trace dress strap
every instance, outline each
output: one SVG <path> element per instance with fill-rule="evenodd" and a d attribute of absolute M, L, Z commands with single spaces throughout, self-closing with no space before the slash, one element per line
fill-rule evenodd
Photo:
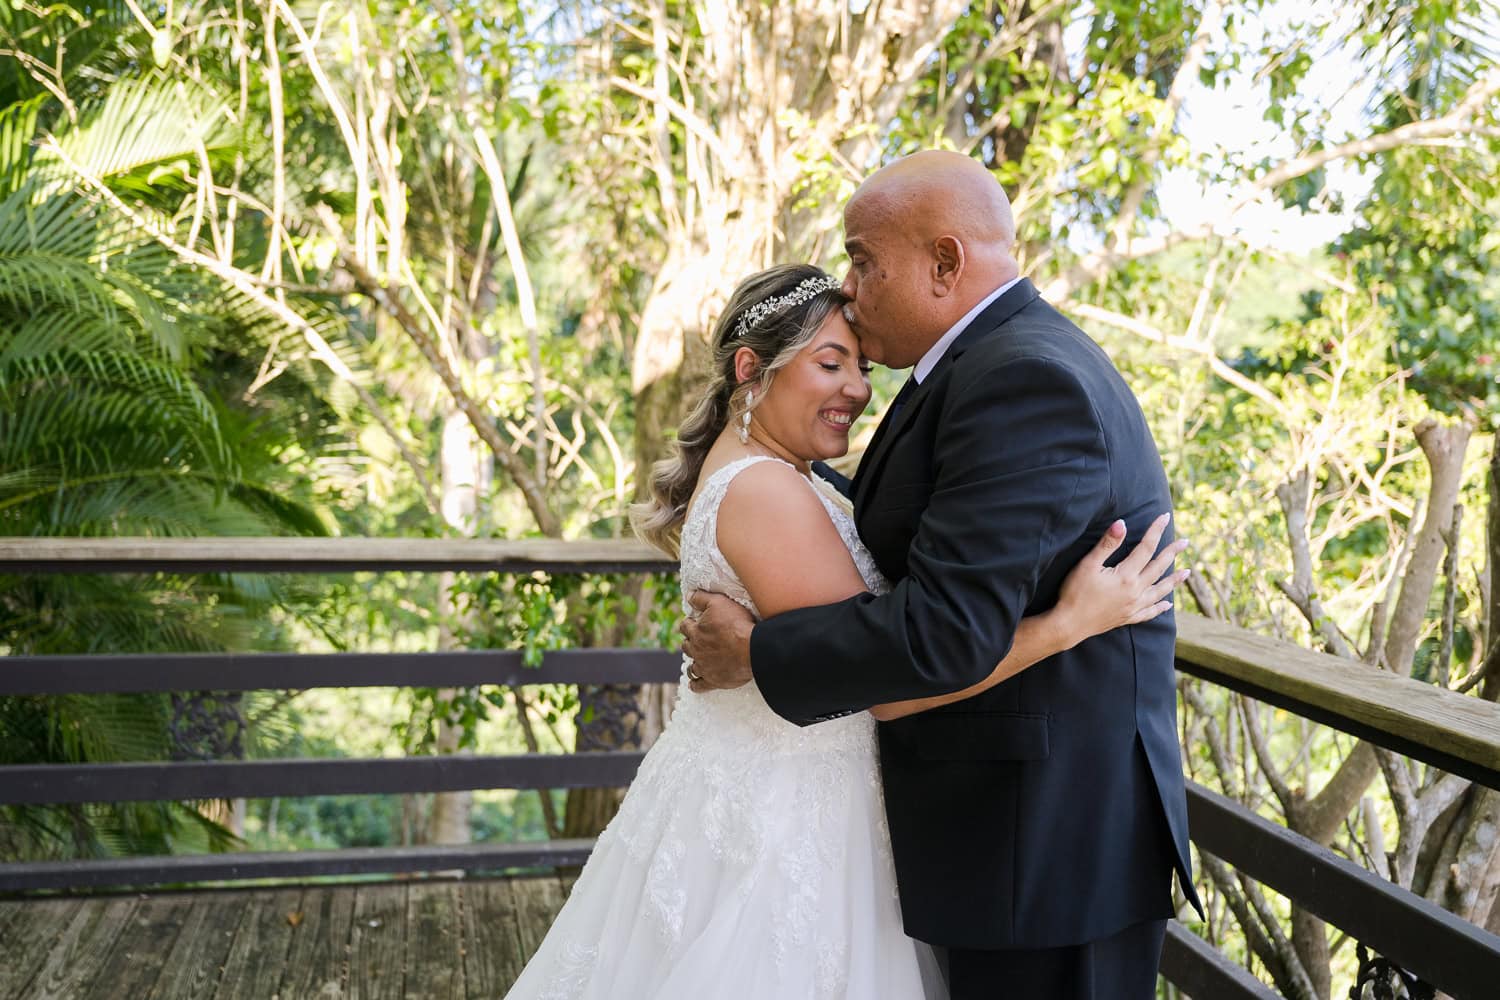
<path fill-rule="evenodd" d="M 758 455 L 750 455 L 735 460 L 726 464 L 713 472 L 704 483 L 701 491 L 688 515 L 699 509 L 716 511 L 718 505 L 722 500 L 734 478 L 745 469 L 760 462 L 777 462 L 795 470 L 794 466 L 784 460 L 774 456 Z"/>

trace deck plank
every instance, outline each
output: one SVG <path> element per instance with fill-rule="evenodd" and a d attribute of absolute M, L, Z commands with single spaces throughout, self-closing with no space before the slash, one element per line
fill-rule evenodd
<path fill-rule="evenodd" d="M 70 922 L 58 937 L 43 966 L 27 989 L 27 996 L 41 1000 L 70 1000 L 86 990 L 98 977 L 117 943 L 122 932 L 131 923 L 136 903 L 135 897 L 104 897 L 83 901 Z"/>
<path fill-rule="evenodd" d="M 463 887 L 463 947 L 465 983 L 470 1000 L 490 1000 L 504 995 L 519 975 L 524 963 L 513 926 L 516 919 L 516 901 L 507 880 L 484 880 L 465 883 Z"/>
<path fill-rule="evenodd" d="M 563 905 L 565 896 L 561 880 L 556 875 L 512 880 L 509 884 L 516 898 L 516 918 L 514 924 L 519 950 L 524 963 L 534 955 Z"/>
<path fill-rule="evenodd" d="M 214 1000 L 263 1000 L 275 992 L 274 985 L 283 978 L 294 929 L 291 919 L 302 911 L 303 890 L 294 888 L 249 893 L 239 905 L 239 917 L 232 944 L 225 960 Z"/>
<path fill-rule="evenodd" d="M 140 898 L 134 910 L 121 928 L 115 946 L 102 966 L 90 989 L 78 996 L 110 1000 L 126 997 L 145 997 L 158 979 L 168 954 L 183 931 L 193 906 L 191 899 L 182 893 L 169 896 Z"/>
<path fill-rule="evenodd" d="M 241 919 L 241 906 L 248 893 L 219 894 L 193 896 L 187 927 L 168 954 L 157 982 L 148 996 L 149 1000 L 196 1000 L 213 995 L 219 985 Z"/>
<path fill-rule="evenodd" d="M 572 885 L 554 876 L 455 882 L 442 881 L 182 892 L 160 895 L 7 901 L 0 904 L 0 924 L 5 928 L 5 960 L 0 963 L 0 1000 L 63 998 L 213 998 L 217 1000 L 313 1000 L 337 997 L 415 1000 L 495 1000 L 505 994 L 548 930 Z"/>
<path fill-rule="evenodd" d="M 28 904 L 26 900 L 0 900 L 0 940 L 5 940 L 13 922 L 20 920 Z"/>
<path fill-rule="evenodd" d="M 400 1000 L 403 994 L 403 962 L 406 931 L 407 887 L 404 883 L 361 885 L 354 890 L 355 901 L 350 936 L 347 994 L 352 1000 Z"/>
<path fill-rule="evenodd" d="M 458 884 L 449 882 L 413 882 L 408 889 L 406 920 L 405 977 L 405 1000 L 465 1000 L 463 913 L 463 898 Z"/>
<path fill-rule="evenodd" d="M 18 911 L 5 939 L 5 961 L 0 964 L 0 998 L 19 998 L 26 995 L 29 985 L 45 963 L 57 937 L 71 922 L 82 904 L 76 899 L 24 901 L 16 905 L 24 908 L 24 917 Z"/>
<path fill-rule="evenodd" d="M 348 888 L 318 886 L 305 889 L 301 905 L 300 918 L 294 930 L 279 991 L 279 996 L 301 1000 L 343 997 L 355 899 L 355 893 Z"/>

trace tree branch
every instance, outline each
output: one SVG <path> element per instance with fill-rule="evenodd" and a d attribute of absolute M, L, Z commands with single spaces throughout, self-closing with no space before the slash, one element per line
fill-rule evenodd
<path fill-rule="evenodd" d="M 1278 579 L 1274 583 L 1293 603 L 1324 642 L 1329 651 L 1346 659 L 1357 659 L 1355 653 L 1317 596 L 1308 539 L 1308 509 L 1311 493 L 1311 473 L 1304 465 L 1290 478 L 1277 486 L 1275 491 L 1283 510 L 1294 570 L 1292 580 Z"/>
<path fill-rule="evenodd" d="M 350 272 L 359 288 L 399 324 L 448 390 L 451 397 L 518 486 L 540 530 L 549 537 L 561 537 L 561 523 L 548 503 L 542 484 L 533 477 L 524 463 L 496 428 L 493 418 L 486 414 L 466 389 L 430 334 L 389 289 L 378 281 L 361 263 L 343 236 L 337 220 L 327 206 L 319 206 L 324 224 L 338 242 L 341 261 Z"/>
<path fill-rule="evenodd" d="M 1068 301 L 1061 308 L 1078 316 L 1107 324 L 1169 347 L 1189 352 L 1204 358 L 1215 375 L 1268 405 L 1277 415 L 1285 412 L 1281 401 L 1263 386 L 1241 374 L 1218 357 L 1212 346 L 1177 335 L 1170 335 L 1155 327 L 1129 316 L 1086 303 Z"/>
<path fill-rule="evenodd" d="M 1106 245 L 1080 259 L 1067 272 L 1045 286 L 1042 293 L 1053 302 L 1061 302 L 1123 263 L 1158 254 L 1180 243 L 1230 229 L 1237 214 L 1272 189 L 1336 160 L 1366 155 L 1441 138 L 1474 133 L 1488 128 L 1477 119 L 1484 104 L 1500 90 L 1500 69 L 1475 82 L 1462 100 L 1444 116 L 1411 123 L 1290 159 L 1250 183 L 1241 196 L 1229 206 L 1218 221 L 1148 239 Z"/>
<path fill-rule="evenodd" d="M 1205 0 L 1196 32 L 1175 75 L 1164 103 L 1166 114 L 1135 170 L 1137 178 L 1127 191 L 1106 240 L 1106 247 L 1112 247 L 1127 242 L 1142 203 L 1154 180 L 1154 171 L 1169 138 L 1176 126 L 1182 103 L 1190 86 L 1196 79 L 1212 34 L 1223 22 L 1223 7 L 1217 0 Z"/>
<path fill-rule="evenodd" d="M 643 87 L 623 77 L 613 76 L 607 79 L 609 84 L 619 89 L 664 108 L 707 146 L 731 175 L 737 174 L 736 161 L 729 154 L 718 134 L 710 124 L 665 93 Z"/>

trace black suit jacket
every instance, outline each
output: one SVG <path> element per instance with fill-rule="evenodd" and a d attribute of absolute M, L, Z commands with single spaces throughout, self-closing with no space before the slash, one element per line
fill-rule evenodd
<path fill-rule="evenodd" d="M 758 623 L 752 634 L 752 665 L 758 686 L 772 708 L 788 720 L 807 725 L 885 702 L 950 693 L 985 678 L 1009 650 L 1020 619 L 1053 606 L 1062 580 L 1115 518 L 1124 518 L 1132 540 L 1172 504 L 1159 455 L 1134 396 L 1102 350 L 1022 280 L 977 316 L 900 410 L 879 427 L 853 483 L 859 533 L 894 589 L 882 597 L 865 594 L 834 605 L 795 610 Z M 906 931 L 921 940 L 964 948 L 1046 948 L 1100 939 L 1130 924 L 1170 915 L 1170 874 L 1175 867 L 1192 900 L 1185 797 L 1175 722 L 1174 619 L 1170 612 L 1144 624 L 1117 629 L 1056 655 L 977 697 L 880 726 L 881 764 Z"/>

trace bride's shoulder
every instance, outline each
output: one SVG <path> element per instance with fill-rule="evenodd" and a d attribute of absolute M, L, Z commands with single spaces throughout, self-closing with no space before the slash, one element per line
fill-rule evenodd
<path fill-rule="evenodd" d="M 819 531 L 831 526 L 827 512 L 813 484 L 792 466 L 777 460 L 746 462 L 731 473 L 719 509 L 718 523 L 721 542 L 727 529 L 744 538 L 765 537 L 770 531 L 783 538 L 790 532 Z"/>

